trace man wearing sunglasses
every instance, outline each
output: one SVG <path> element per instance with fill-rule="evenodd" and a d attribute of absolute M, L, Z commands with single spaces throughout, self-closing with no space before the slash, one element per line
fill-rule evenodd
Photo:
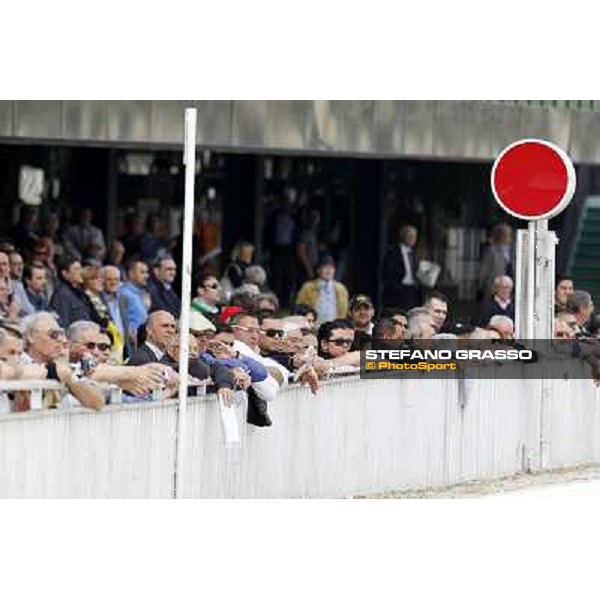
<path fill-rule="evenodd" d="M 93 322 L 80 320 L 70 325 L 67 331 L 67 338 L 69 342 L 69 358 L 72 363 L 78 363 L 86 356 L 91 356 L 96 363 L 105 363 L 104 353 L 110 349 L 110 345 L 99 341 L 101 333 L 100 326 Z"/>
<path fill-rule="evenodd" d="M 265 403 L 275 399 L 279 388 L 278 384 L 262 363 L 248 356 L 241 355 L 234 349 L 235 339 L 232 328 L 227 325 L 219 325 L 215 337 L 209 342 L 207 350 L 202 356 L 208 362 L 216 362 L 237 371 L 241 371 L 248 376 L 248 386 L 243 386 L 248 392 L 248 422 L 252 424 L 268 426 L 271 421 L 266 411 L 267 407 Z"/>
<path fill-rule="evenodd" d="M 77 379 L 68 364 L 68 346 L 64 331 L 59 325 L 53 314 L 46 312 L 38 312 L 23 319 L 23 328 L 26 347 L 26 353 L 23 358 L 24 363 L 43 365 L 46 369 L 48 379 L 54 379 L 63 383 L 70 393 L 63 396 L 57 402 L 57 406 L 67 406 L 79 405 L 99 411 L 104 405 L 105 401 L 101 390 L 93 383 Z M 49 400 L 50 404 L 54 404 L 55 399 Z M 56 394 L 52 392 L 50 396 Z"/>
<path fill-rule="evenodd" d="M 272 358 L 262 355 L 259 343 L 262 334 L 258 319 L 254 316 L 248 313 L 241 312 L 234 316 L 230 321 L 235 339 L 233 349 L 243 356 L 247 356 L 263 364 L 281 387 L 286 385 L 291 377 L 291 372 L 281 364 Z"/>
<path fill-rule="evenodd" d="M 203 275 L 200 279 L 196 288 L 197 297 L 193 299 L 191 306 L 192 311 L 197 311 L 202 315 L 213 321 L 218 317 L 220 310 L 220 303 L 222 300 L 222 291 L 220 283 L 214 275 Z"/>
<path fill-rule="evenodd" d="M 252 378 L 249 374 L 251 361 L 246 365 L 245 360 L 245 355 L 235 347 L 236 343 L 233 333 L 233 327 L 223 326 L 223 330 L 219 329 L 219 339 L 217 339 L 216 326 L 206 318 L 198 313 L 192 312 L 190 316 L 190 331 L 195 337 L 197 341 L 201 359 L 210 365 L 211 371 L 211 378 L 216 382 L 214 369 L 220 369 L 230 374 L 236 386 L 246 390 L 252 382 Z M 266 376 L 260 388 L 260 395 L 253 389 L 248 389 L 247 423 L 261 427 L 270 426 L 272 422 L 267 411 L 267 401 L 273 399 L 279 389 L 279 383 L 270 375 Z M 255 320 L 248 319 L 246 325 L 238 325 L 238 334 L 250 343 L 254 343 L 258 338 L 252 330 Z M 258 365 L 255 379 L 267 371 L 266 366 L 257 358 Z M 246 353 L 252 354 L 250 346 L 243 344 Z M 235 360 L 231 363 L 230 358 Z"/>
<path fill-rule="evenodd" d="M 287 337 L 284 323 L 282 319 L 265 318 L 261 319 L 259 316 L 260 329 L 258 345 L 263 355 L 268 356 L 282 354 L 294 354 L 303 350 L 302 340 L 292 337 Z"/>
<path fill-rule="evenodd" d="M 318 343 L 318 350 L 319 356 L 328 360 L 334 365 L 339 366 L 360 366 L 360 351 L 349 352 L 354 340 L 354 330 L 352 325 L 347 319 L 336 319 L 336 320 L 325 323 L 320 326 L 317 337 Z"/>
<path fill-rule="evenodd" d="M 88 321 L 77 321 L 70 326 L 67 332 L 69 343 L 69 358 L 72 363 L 80 363 L 84 357 L 92 360 L 86 364 L 92 366 L 86 375 L 95 382 L 118 385 L 132 397 L 146 397 L 155 389 L 162 388 L 164 383 L 163 378 L 166 368 L 171 376 L 171 369 L 160 364 L 155 360 L 146 364 L 134 366 L 128 365 L 124 366 L 107 364 L 106 355 L 108 337 L 103 335 L 99 326 L 95 323 Z"/>

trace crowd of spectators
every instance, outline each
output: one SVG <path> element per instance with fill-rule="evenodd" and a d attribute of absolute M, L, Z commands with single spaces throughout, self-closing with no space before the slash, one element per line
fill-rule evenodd
<path fill-rule="evenodd" d="M 291 308 L 281 308 L 280 299 L 270 288 L 269 275 L 263 266 L 253 263 L 254 248 L 248 241 L 237 242 L 221 275 L 203 272 L 193 274 L 190 328 L 188 388 L 205 386 L 230 404 L 238 393 L 248 395 L 247 422 L 257 426 L 271 426 L 268 405 L 290 383 L 299 382 L 317 395 L 322 381 L 332 374 L 360 366 L 360 351 L 374 339 L 404 344 L 417 339 L 479 338 L 511 340 L 514 335 L 511 229 L 504 225 L 493 228 L 489 246 L 483 252 L 479 309 L 470 320 L 454 318 L 448 297 L 438 290 L 427 287 L 419 280 L 418 230 L 410 225 L 400 228 L 398 242 L 387 251 L 382 265 L 383 295 L 380 307 L 358 289 L 352 295 L 337 277 L 334 257 L 318 252 L 315 234 L 319 214 L 309 213 L 302 236 L 305 279 L 295 292 Z M 152 402 L 176 397 L 179 389 L 179 353 L 181 300 L 175 284 L 180 267 L 171 248 L 155 226 L 131 232 L 108 246 L 89 209 L 82 209 L 74 223 L 63 227 L 54 215 L 39 224 L 32 209 L 24 209 L 10 239 L 0 241 L 0 379 L 49 379 L 63 383 L 62 390 L 45 393 L 45 407 L 81 406 L 99 410 L 109 401 L 111 386 L 119 386 L 124 402 Z M 588 292 L 575 290 L 571 279 L 560 276 L 556 283 L 556 338 L 600 337 L 600 320 L 593 316 L 594 305 Z M 11 411 L 27 411 L 31 405 L 27 391 L 12 393 L 8 399 Z M 282 242 L 273 263 L 280 284 L 286 277 L 283 266 L 290 256 Z M 279 242 L 287 237 L 285 206 L 277 230 Z"/>

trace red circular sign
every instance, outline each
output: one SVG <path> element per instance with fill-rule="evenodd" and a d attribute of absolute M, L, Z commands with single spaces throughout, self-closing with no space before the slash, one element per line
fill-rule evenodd
<path fill-rule="evenodd" d="M 494 196 L 503 209 L 514 216 L 529 220 L 547 219 L 558 214 L 568 205 L 575 191 L 576 178 L 573 164 L 565 152 L 555 145 L 544 140 L 526 139 L 511 144 L 499 155 L 493 166 L 491 180 Z"/>

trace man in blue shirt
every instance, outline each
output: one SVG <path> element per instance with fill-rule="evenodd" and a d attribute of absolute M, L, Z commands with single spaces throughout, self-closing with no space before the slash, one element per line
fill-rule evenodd
<path fill-rule="evenodd" d="M 147 265 L 143 262 L 139 260 L 133 260 L 128 264 L 127 271 L 128 281 L 123 284 L 120 289 L 120 294 L 126 301 L 126 316 L 129 338 L 135 341 L 139 327 L 147 321 L 150 304 L 150 297 L 146 287 L 149 275 Z"/>
<path fill-rule="evenodd" d="M 119 331 L 128 355 L 129 357 L 133 350 L 135 340 L 131 339 L 129 332 L 127 313 L 128 301 L 121 293 L 121 278 L 120 271 L 117 267 L 111 266 L 106 266 L 102 268 L 103 290 L 102 297 L 109 310 L 110 318 Z"/>

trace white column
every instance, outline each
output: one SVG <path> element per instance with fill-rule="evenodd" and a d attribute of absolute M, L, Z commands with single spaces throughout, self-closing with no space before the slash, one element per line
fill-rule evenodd
<path fill-rule="evenodd" d="M 179 371 L 180 380 L 176 446 L 175 497 L 179 499 L 184 497 L 183 483 L 184 479 L 183 474 L 185 447 L 185 436 L 187 401 L 188 364 L 189 360 L 189 326 L 191 298 L 192 242 L 193 234 L 196 139 L 197 108 L 187 108 L 185 112 L 185 134 L 183 159 L 185 167 L 185 197 L 183 231 L 182 287 L 181 294 L 181 313 L 179 325 L 180 333 L 180 348 Z"/>

